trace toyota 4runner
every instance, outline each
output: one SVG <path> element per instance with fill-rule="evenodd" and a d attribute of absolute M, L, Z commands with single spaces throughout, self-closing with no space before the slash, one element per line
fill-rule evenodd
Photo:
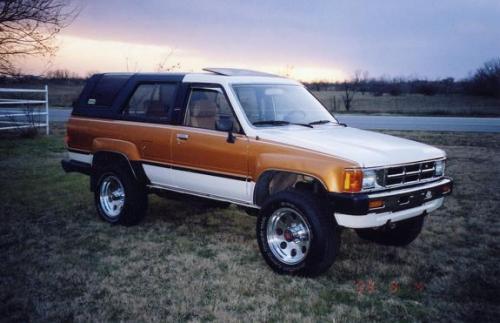
<path fill-rule="evenodd" d="M 238 205 L 257 215 L 256 234 L 261 253 L 270 267 L 278 273 L 314 276 L 326 271 L 332 264 L 339 250 L 341 229 L 352 228 L 363 239 L 386 245 L 405 246 L 412 242 L 421 231 L 425 216 L 441 206 L 446 195 L 452 192 L 452 180 L 444 176 L 446 155 L 442 150 L 420 143 L 383 134 L 355 129 L 338 122 L 317 99 L 298 82 L 269 74 L 237 69 L 205 69 L 206 73 L 126 74 L 96 74 L 89 79 L 74 107 L 67 128 L 66 143 L 70 158 L 61 161 L 65 172 L 78 172 L 90 175 L 90 188 L 94 193 L 97 212 L 106 222 L 130 225 L 138 223 L 146 214 L 149 192 L 174 192 L 183 196 L 190 195 Z"/>

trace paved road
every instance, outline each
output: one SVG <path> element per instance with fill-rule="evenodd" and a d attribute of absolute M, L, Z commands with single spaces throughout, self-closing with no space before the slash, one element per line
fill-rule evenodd
<path fill-rule="evenodd" d="M 352 127 L 366 129 L 389 130 L 411 130 L 434 131 L 487 132 L 500 132 L 500 118 L 478 118 L 456 117 L 437 117 L 403 116 L 386 116 L 356 115 L 340 114 L 336 117 L 341 121 Z M 70 109 L 50 109 L 50 121 L 66 122 L 70 114 Z"/>
<path fill-rule="evenodd" d="M 479 118 L 457 117 L 438 117 L 404 116 L 382 116 L 360 115 L 351 115 L 343 114 L 336 117 L 341 121 L 350 126 L 365 129 L 394 130 L 411 130 L 434 131 L 452 131 L 475 132 L 500 132 L 500 118 Z"/>
<path fill-rule="evenodd" d="M 56 109 L 50 109 L 49 112 L 49 117 L 51 121 L 61 122 L 65 122 L 68 120 L 71 113 L 71 109 L 62 109 L 58 108 Z"/>

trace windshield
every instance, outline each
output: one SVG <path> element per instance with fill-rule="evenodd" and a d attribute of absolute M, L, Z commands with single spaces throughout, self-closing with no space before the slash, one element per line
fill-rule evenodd
<path fill-rule="evenodd" d="M 233 86 L 236 95 L 249 121 L 255 126 L 281 126 L 291 124 L 308 125 L 312 124 L 333 123 L 338 123 L 321 103 L 310 93 L 304 87 L 297 85 L 271 85 L 239 84 Z"/>

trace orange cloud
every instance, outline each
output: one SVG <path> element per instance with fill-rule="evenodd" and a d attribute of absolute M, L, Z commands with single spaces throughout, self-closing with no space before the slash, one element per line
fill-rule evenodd
<path fill-rule="evenodd" d="M 181 71 L 199 71 L 203 68 L 209 66 L 239 67 L 265 71 L 273 73 L 284 74 L 285 68 L 290 77 L 303 81 L 326 80 L 340 80 L 345 77 L 343 72 L 339 69 L 317 66 L 298 65 L 291 68 L 287 68 L 278 64 L 270 64 L 254 63 L 231 65 L 231 57 L 212 57 L 208 54 L 203 55 L 193 49 L 181 49 L 168 46 L 141 44 L 118 41 L 90 39 L 69 35 L 60 35 L 58 39 L 59 49 L 48 65 L 46 60 L 32 58 L 24 60 L 22 67 L 24 72 L 36 74 L 43 73 L 45 69 L 67 69 L 80 75 L 86 75 L 89 71 L 110 72 L 153 72 L 157 70 L 157 66 L 171 53 L 165 65 L 169 66 L 179 63 Z"/>

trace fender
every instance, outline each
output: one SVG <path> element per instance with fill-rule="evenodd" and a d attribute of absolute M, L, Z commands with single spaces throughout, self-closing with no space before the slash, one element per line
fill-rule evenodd
<path fill-rule="evenodd" d="M 115 139 L 105 138 L 95 138 L 92 143 L 92 152 L 94 153 L 100 151 L 107 151 L 120 153 L 126 156 L 129 161 L 138 161 L 141 159 L 139 151 L 137 147 L 134 143 L 127 141 Z"/>
<path fill-rule="evenodd" d="M 257 182 L 266 171 L 282 171 L 310 176 L 322 183 L 327 192 L 341 192 L 344 169 L 359 166 L 353 162 L 316 152 L 262 140 L 253 140 L 250 146 L 249 161 L 249 169 L 250 177 Z"/>

